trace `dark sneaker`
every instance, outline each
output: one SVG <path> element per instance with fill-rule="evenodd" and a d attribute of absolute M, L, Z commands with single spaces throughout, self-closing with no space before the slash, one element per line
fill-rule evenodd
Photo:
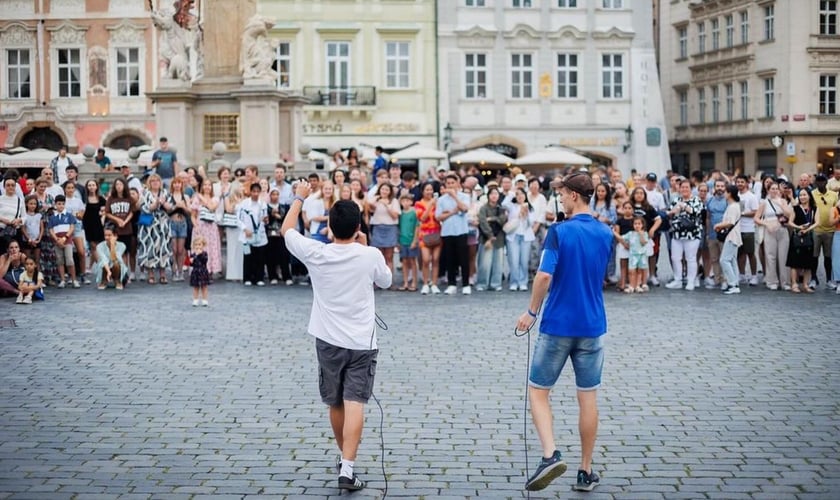
<path fill-rule="evenodd" d="M 556 450 L 550 459 L 542 458 L 534 474 L 526 481 L 525 489 L 529 491 L 537 491 L 545 488 L 556 478 L 563 474 L 567 469 L 567 465 L 563 460 L 560 451 Z"/>
<path fill-rule="evenodd" d="M 349 478 L 344 476 L 339 476 L 338 483 L 339 490 L 340 489 L 353 491 L 360 490 L 366 487 L 366 483 L 360 480 L 354 473 L 353 477 Z"/>
<path fill-rule="evenodd" d="M 594 471 L 588 474 L 583 470 L 578 470 L 577 476 L 577 480 L 575 486 L 573 486 L 573 490 L 580 491 L 591 491 L 598 485 L 600 481 L 600 477 Z"/>

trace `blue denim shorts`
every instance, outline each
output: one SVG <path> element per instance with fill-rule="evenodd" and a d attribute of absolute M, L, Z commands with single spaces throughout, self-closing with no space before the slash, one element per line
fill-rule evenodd
<path fill-rule="evenodd" d="M 402 245 L 402 243 L 399 247 L 399 253 L 400 259 L 419 258 L 420 254 L 419 246 L 412 249 L 409 245 Z"/>
<path fill-rule="evenodd" d="M 598 337 L 568 337 L 540 334 L 536 340 L 529 378 L 529 382 L 532 387 L 543 389 L 551 389 L 557 381 L 568 358 L 571 358 L 574 369 L 577 389 L 583 391 L 596 389 L 600 386 L 604 359 L 603 350 L 603 335 Z"/>
<path fill-rule="evenodd" d="M 173 240 L 178 238 L 185 239 L 187 236 L 188 226 L 186 220 L 174 221 L 176 220 L 170 220 L 170 228 L 171 234 L 170 236 Z"/>

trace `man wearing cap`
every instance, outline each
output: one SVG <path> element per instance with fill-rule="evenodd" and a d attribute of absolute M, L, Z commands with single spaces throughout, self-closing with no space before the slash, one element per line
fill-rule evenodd
<path fill-rule="evenodd" d="M 833 280 L 832 269 L 832 246 L 835 229 L 832 221 L 834 208 L 838 201 L 838 193 L 827 188 L 827 176 L 822 173 L 818 173 L 815 178 L 816 187 L 812 192 L 813 197 L 816 204 L 816 226 L 814 230 L 814 256 L 812 268 L 812 275 L 816 280 L 819 256 L 821 252 L 823 256 L 828 288 L 833 290 L 837 288 L 837 283 Z"/>
<path fill-rule="evenodd" d="M 533 491 L 544 489 L 554 479 L 564 473 L 567 467 L 555 444 L 549 394 L 559 377 L 567 359 L 571 358 L 574 368 L 579 408 L 579 428 L 581 443 L 581 458 L 574 490 L 591 492 L 601 479 L 592 469 L 592 460 L 598 425 L 598 414 L 596 392 L 600 385 L 604 358 L 603 337 L 607 330 L 602 284 L 613 243 L 610 228 L 592 216 L 588 203 L 595 191 L 589 173 L 576 172 L 568 175 L 561 181 L 551 183 L 558 188 L 567 218 L 564 223 L 550 226 L 543 251 L 539 269 L 534 279 L 529 308 L 518 318 L 517 329 L 523 331 L 530 329 L 537 319 L 543 300 L 547 297 L 531 364 L 529 377 L 531 414 L 542 446 L 543 457 L 536 470 L 526 483 L 526 490 Z"/>
<path fill-rule="evenodd" d="M 124 178 L 126 182 L 129 189 L 135 188 L 140 195 L 143 191 L 143 185 L 141 181 L 136 177 L 135 177 L 131 171 L 131 167 L 127 164 L 123 164 L 120 168 L 120 171 Z"/>
<path fill-rule="evenodd" d="M 172 180 L 179 171 L 177 157 L 174 151 L 169 150 L 167 137 L 162 137 L 159 139 L 160 149 L 153 153 L 151 167 L 161 178 L 166 189 L 168 189 Z"/>

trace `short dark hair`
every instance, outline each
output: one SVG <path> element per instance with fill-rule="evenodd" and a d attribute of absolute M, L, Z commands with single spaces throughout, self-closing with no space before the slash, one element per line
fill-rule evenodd
<path fill-rule="evenodd" d="M 163 136 L 159 138 L 159 142 L 168 142 L 168 141 L 167 137 Z"/>
<path fill-rule="evenodd" d="M 261 192 L 262 188 L 259 182 L 252 182 L 249 188 L 249 191 L 252 192 L 255 190 L 256 190 Z"/>
<path fill-rule="evenodd" d="M 65 167 L 65 172 L 70 171 L 74 171 L 78 172 L 78 167 L 77 167 L 74 165 L 67 165 L 69 166 Z"/>
<path fill-rule="evenodd" d="M 361 213 L 357 204 L 351 200 L 341 200 L 334 203 L 329 212 L 329 227 L 336 239 L 346 240 L 352 238 L 358 230 L 361 222 Z"/>
<path fill-rule="evenodd" d="M 745 174 L 739 174 L 736 176 L 736 180 L 739 179 L 743 180 L 748 183 L 749 181 L 749 177 Z"/>
<path fill-rule="evenodd" d="M 316 173 L 311 173 L 308 175 L 308 179 L 316 179 L 320 180 L 320 175 Z"/>
<path fill-rule="evenodd" d="M 383 148 L 382 147 L 377 145 L 376 147 L 375 145 L 375 151 L 378 152 L 383 152 Z"/>
<path fill-rule="evenodd" d="M 459 176 L 455 173 L 450 173 L 445 176 L 445 180 L 453 179 L 458 182 L 461 182 L 461 180 Z"/>
<path fill-rule="evenodd" d="M 57 195 L 54 200 L 55 203 L 60 203 L 58 202 L 65 203 L 66 201 L 66 197 L 63 195 Z"/>
<path fill-rule="evenodd" d="M 105 149 L 102 148 L 98 148 L 97 151 L 97 153 L 103 153 L 103 154 L 105 153 Z"/>
<path fill-rule="evenodd" d="M 416 179 L 417 177 L 415 173 L 411 171 L 407 171 L 402 174 L 402 180 L 405 181 L 412 181 Z"/>

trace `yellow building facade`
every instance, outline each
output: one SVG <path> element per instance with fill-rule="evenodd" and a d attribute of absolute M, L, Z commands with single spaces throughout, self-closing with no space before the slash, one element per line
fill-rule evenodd
<path fill-rule="evenodd" d="M 435 46 L 435 2 L 431 0 L 258 0 L 257 13 L 277 21 L 270 34 L 276 45 L 277 86 L 306 96 L 301 134 L 302 141 L 317 150 L 328 151 L 353 147 L 382 145 L 387 151 L 403 148 L 414 143 L 435 148 L 438 142 L 437 81 Z"/>

